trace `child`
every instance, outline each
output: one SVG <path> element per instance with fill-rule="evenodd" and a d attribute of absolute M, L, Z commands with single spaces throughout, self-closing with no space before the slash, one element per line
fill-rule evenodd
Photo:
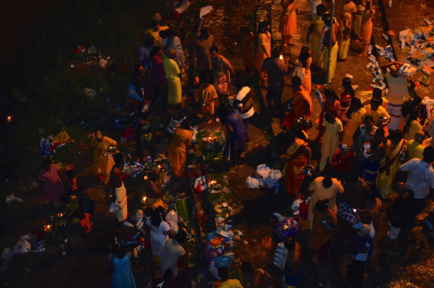
<path fill-rule="evenodd" d="M 386 250 L 386 253 L 393 256 L 399 256 L 398 242 L 398 238 L 401 228 L 408 223 L 409 209 L 411 205 L 413 196 L 412 190 L 406 188 L 405 183 L 399 182 L 394 185 L 395 191 L 398 195 L 398 197 L 390 203 L 386 210 L 386 214 L 390 228 L 388 235 L 388 240 L 392 245 L 392 249 Z"/>
<path fill-rule="evenodd" d="M 373 240 L 370 236 L 369 234 L 371 229 L 369 225 L 367 224 L 363 224 L 358 232 L 354 233 L 347 243 L 347 247 L 346 262 L 347 264 L 351 264 L 355 257 L 358 253 L 366 253 L 366 243 L 369 243 L 371 248 L 374 245 Z"/>
<path fill-rule="evenodd" d="M 80 219 L 79 222 L 81 228 L 82 236 L 83 240 L 87 243 L 88 235 L 90 233 L 93 223 L 91 220 L 91 215 L 82 211 L 78 209 L 74 212 L 74 216 L 79 219 Z"/>
<path fill-rule="evenodd" d="M 89 198 L 89 197 L 86 192 L 86 187 L 82 185 L 78 187 L 77 192 L 77 199 L 79 207 L 77 207 L 85 213 L 89 213 L 87 214 L 93 215 L 93 214 L 95 210 L 95 202 Z"/>
<path fill-rule="evenodd" d="M 199 96 L 201 100 L 202 104 L 202 112 L 207 120 L 207 124 L 211 124 L 212 122 L 212 115 L 214 114 L 215 110 L 215 106 L 214 99 L 218 98 L 216 90 L 214 86 L 209 83 L 203 83 L 200 87 L 199 92 Z"/>
<path fill-rule="evenodd" d="M 78 201 L 76 196 L 72 196 L 66 193 L 63 193 L 60 198 L 60 202 L 66 204 L 68 211 L 66 215 L 65 214 L 65 218 L 69 218 L 69 217 L 73 216 L 73 214 L 79 207 Z M 77 224 L 79 221 L 79 219 L 75 217 L 72 219 L 72 223 L 73 223 Z"/>
<path fill-rule="evenodd" d="M 68 178 L 69 184 L 68 191 L 69 195 L 76 195 L 77 189 L 77 180 L 74 171 L 71 169 L 70 169 L 65 172 L 65 176 Z"/>

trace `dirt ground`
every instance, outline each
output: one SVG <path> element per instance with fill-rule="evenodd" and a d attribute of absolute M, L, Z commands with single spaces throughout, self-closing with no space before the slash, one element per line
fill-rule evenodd
<path fill-rule="evenodd" d="M 46 251 L 41 253 L 31 253 L 13 258 L 9 263 L 7 272 L 0 276 L 0 286 L 9 287 L 110 287 L 111 275 L 106 271 L 107 258 L 109 251 L 108 244 L 114 236 L 125 237 L 134 233 L 131 229 L 118 225 L 116 218 L 107 212 L 111 201 L 102 186 L 90 174 L 88 162 L 81 158 L 77 167 L 79 185 L 86 185 L 92 198 L 97 204 L 94 220 L 95 225 L 91 236 L 95 245 L 88 250 L 82 248 L 84 244 L 76 226 L 69 226 L 59 235 L 70 240 L 71 246 L 66 256 L 61 256 L 58 241 L 50 240 Z M 282 169 L 284 146 L 276 140 L 276 136 L 281 132 L 279 118 L 270 118 L 264 109 L 265 87 L 261 87 L 262 95 L 255 95 L 255 114 L 248 129 L 251 140 L 247 151 L 243 153 L 241 164 L 228 171 L 229 183 L 235 196 L 227 203 L 239 212 L 239 221 L 233 228 L 246 234 L 233 250 L 236 259 L 252 262 L 255 268 L 266 268 L 276 279 L 276 287 L 283 287 L 278 273 L 271 263 L 274 250 L 268 251 L 261 247 L 262 238 L 271 236 L 276 221 L 272 216 L 273 211 L 289 216 L 292 200 L 286 195 L 283 185 L 278 194 L 267 190 L 246 188 L 244 179 L 253 174 L 258 164 L 267 163 L 271 168 Z M 387 247 L 384 241 L 389 226 L 383 221 L 377 234 L 375 256 L 367 269 L 366 287 L 433 287 L 434 250 L 433 241 L 428 239 L 422 226 L 402 234 L 402 256 L 391 257 L 384 253 Z M 215 37 L 222 54 L 228 58 L 236 70 L 238 79 L 245 77 L 241 57 L 239 28 L 247 24 L 249 15 L 255 13 L 253 2 L 245 0 L 230 1 L 220 0 L 209 0 L 205 5 L 212 5 L 214 10 L 202 20 L 201 27 L 208 27 Z M 5 208 L 2 224 L 1 248 L 12 247 L 18 236 L 31 232 L 38 232 L 53 213 L 48 204 L 42 203 L 39 188 L 30 189 L 29 185 L 36 175 L 13 184 L 20 186 L 26 194 L 24 205 Z M 310 262 L 306 254 L 304 261 L 305 267 L 302 287 L 310 287 L 319 280 L 325 287 L 344 287 L 345 268 L 342 264 L 342 248 L 346 234 L 339 232 L 333 242 L 333 257 L 322 267 L 309 267 Z M 434 15 L 434 4 L 427 0 L 394 1 L 392 8 L 386 8 L 389 26 L 396 33 L 404 29 L 423 25 L 423 19 Z M 350 51 L 348 59 L 345 63 L 338 63 L 335 80 L 331 86 L 338 94 L 341 90 L 340 82 L 347 72 L 354 76 L 353 85 L 359 85 L 358 90 L 365 90 L 371 82 L 372 76 L 365 68 L 368 59 L 358 57 L 356 51 Z M 310 19 L 310 2 L 297 0 L 298 10 L 298 27 L 294 46 L 285 51 L 295 57 L 303 45 Z M 138 287 L 143 286 L 145 277 L 150 273 L 150 256 L 148 251 L 141 258 L 139 263 L 132 266 Z M 130 213 L 138 201 L 140 192 L 135 188 L 134 181 L 126 181 Z M 383 32 L 378 16 L 374 26 L 374 40 L 380 45 Z M 274 32 L 280 11 L 278 1 L 275 1 L 272 12 Z M 283 95 L 283 102 L 293 96 L 288 82 Z M 313 120 L 317 119 L 320 109 L 317 101 L 313 96 L 314 104 Z M 394 43 L 399 59 L 404 58 L 408 51 L 401 52 L 395 37 Z M 423 96 L 432 94 L 431 87 L 417 90 Z M 324 85 L 319 74 L 314 74 L 313 79 L 314 84 Z M 434 207 L 433 202 L 429 199 L 427 208 L 421 218 Z M 317 132 L 314 128 L 309 131 L 309 139 L 315 139 Z M 339 13 L 343 0 L 337 0 L 335 13 Z M 310 235 L 304 234 L 296 238 L 302 243 Z M 221 124 L 215 123 L 211 126 L 218 130 Z M 87 156 L 88 150 L 83 147 L 82 154 Z M 259 6 L 259 13 L 266 14 L 260 11 L 267 2 Z M 61 206 L 56 208 L 59 212 L 66 208 Z M 426 9 L 421 9 L 420 4 L 426 5 Z"/>

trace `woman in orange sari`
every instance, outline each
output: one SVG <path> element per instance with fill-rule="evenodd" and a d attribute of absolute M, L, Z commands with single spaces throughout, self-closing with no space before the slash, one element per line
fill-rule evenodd
<path fill-rule="evenodd" d="M 311 151 L 306 142 L 290 134 L 288 139 L 290 144 L 286 152 L 287 156 L 287 160 L 284 169 L 284 176 L 288 194 L 297 194 L 299 191 L 305 175 L 303 172 L 304 167 L 310 164 L 311 160 Z"/>
<path fill-rule="evenodd" d="M 183 121 L 180 127 L 176 128 L 173 138 L 169 146 L 168 156 L 170 163 L 175 175 L 180 178 L 184 177 L 185 165 L 187 158 L 187 154 L 186 154 L 188 146 L 192 145 L 192 140 L 193 132 L 190 127 L 189 121 Z"/>
<path fill-rule="evenodd" d="M 294 0 L 282 0 L 281 3 L 283 9 L 283 13 L 280 18 L 280 25 L 279 30 L 282 35 L 282 40 L 283 46 L 289 45 L 293 45 L 292 38 L 295 33 L 297 29 L 297 25 L 296 4 Z"/>
<path fill-rule="evenodd" d="M 373 26 L 373 15 L 375 14 L 375 10 L 371 8 L 371 9 L 368 10 L 369 7 L 366 7 L 366 0 L 362 0 L 362 5 L 365 6 L 365 7 L 361 20 L 360 35 L 362 39 L 363 47 L 362 54 L 361 52 L 360 56 L 367 56 L 367 51 L 371 41 Z"/>
<path fill-rule="evenodd" d="M 282 129 L 291 129 L 294 125 L 294 120 L 301 118 L 309 118 L 313 112 L 312 100 L 309 93 L 303 89 L 301 77 L 295 76 L 292 79 L 293 94 L 292 103 L 292 108 L 285 118 L 281 124 Z"/>

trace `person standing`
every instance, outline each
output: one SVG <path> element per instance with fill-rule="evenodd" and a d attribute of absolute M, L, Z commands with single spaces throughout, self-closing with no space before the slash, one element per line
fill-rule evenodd
<path fill-rule="evenodd" d="M 364 162 L 364 157 L 363 153 L 365 149 L 364 145 L 366 144 L 364 143 L 370 143 L 374 136 L 378 127 L 373 125 L 374 121 L 371 115 L 366 115 L 363 121 L 364 124 L 360 125 L 357 129 L 353 136 L 353 143 L 352 150 L 356 152 L 358 155 L 358 160 L 360 165 Z"/>
<path fill-rule="evenodd" d="M 280 23 L 279 30 L 282 36 L 282 42 L 284 48 L 287 45 L 293 45 L 292 39 L 293 35 L 297 32 L 297 23 L 296 4 L 295 0 L 281 0 L 281 5 L 283 9 L 283 12 L 280 18 Z"/>
<path fill-rule="evenodd" d="M 184 120 L 180 127 L 176 128 L 172 141 L 170 142 L 168 156 L 170 163 L 176 177 L 180 178 L 184 177 L 185 168 L 185 164 L 187 160 L 187 156 L 186 154 L 188 146 L 192 145 L 192 140 L 193 132 L 190 125 L 189 121 Z"/>
<path fill-rule="evenodd" d="M 351 103 L 348 109 L 343 116 L 342 119 L 345 124 L 343 132 L 344 132 L 342 142 L 350 147 L 353 145 L 353 136 L 357 130 L 362 124 L 367 112 L 363 107 L 360 98 L 354 97 L 351 101 Z"/>
<path fill-rule="evenodd" d="M 245 70 L 249 75 L 252 71 L 252 69 L 255 65 L 255 47 L 257 39 L 256 35 L 253 32 L 249 31 L 248 27 L 241 27 L 241 32 L 243 39 L 242 45 L 243 65 L 245 69 Z"/>
<path fill-rule="evenodd" d="M 304 90 L 310 94 L 311 92 L 311 67 L 312 61 L 311 52 L 307 46 L 303 46 L 305 47 L 302 47 L 298 61 L 298 67 L 295 69 L 304 72 L 302 76 L 298 75 L 302 80 L 302 83 Z"/>
<path fill-rule="evenodd" d="M 366 262 L 368 258 L 368 250 L 370 246 L 371 240 L 365 242 L 365 249 L 364 249 L 360 251 L 356 254 L 354 259 L 351 263 L 347 265 L 347 271 L 348 269 L 347 276 L 349 281 L 351 285 L 356 288 L 363 288 L 364 286 L 364 273 Z M 368 229 L 369 225 L 366 224 L 362 225 Z"/>
<path fill-rule="evenodd" d="M 328 84 L 332 83 L 335 74 L 337 62 L 337 56 L 339 48 L 337 40 L 342 32 L 340 28 L 339 24 L 333 16 L 333 27 L 331 32 L 329 24 L 330 25 L 332 18 L 331 14 L 323 14 L 322 19 L 326 26 L 323 27 L 321 39 L 324 40 L 320 42 L 319 49 L 320 53 L 324 53 L 323 60 L 324 61 L 323 65 L 326 75 L 326 80 Z M 329 56 L 329 46 L 330 40 L 332 41 L 331 48 L 330 59 Z"/>
<path fill-rule="evenodd" d="M 434 189 L 434 170 L 431 164 L 434 160 L 434 147 L 429 146 L 424 149 L 423 156 L 423 160 L 415 158 L 400 166 L 399 169 L 402 171 L 407 171 L 409 172 L 406 184 L 407 189 L 413 190 L 414 197 L 410 206 L 408 221 L 409 225 L 414 225 L 415 220 L 416 216 L 420 214 L 425 207 L 427 199 L 431 190 Z"/>
<path fill-rule="evenodd" d="M 415 158 L 422 159 L 423 159 L 423 154 L 425 147 L 423 144 L 423 140 L 425 136 L 425 135 L 422 131 L 418 131 L 415 135 L 414 140 L 411 140 L 408 142 L 407 149 L 409 156 L 409 160 L 411 160 Z"/>
<path fill-rule="evenodd" d="M 383 199 L 388 199 L 392 191 L 391 188 L 392 182 L 395 177 L 396 172 L 398 171 L 400 166 L 399 157 L 402 152 L 406 150 L 406 143 L 401 130 L 391 132 L 386 143 L 385 150 L 385 157 L 381 160 L 379 174 L 378 183 L 377 187 L 380 195 Z"/>
<path fill-rule="evenodd" d="M 168 102 L 170 109 L 176 109 L 181 104 L 182 96 L 182 88 L 180 76 L 181 72 L 177 63 L 173 60 L 177 55 L 176 50 L 170 49 L 167 56 L 163 58 L 163 63 L 165 74 L 166 79 L 168 84 Z"/>
<path fill-rule="evenodd" d="M 219 54 L 217 46 L 212 46 L 210 50 L 212 62 L 212 71 L 214 79 L 214 85 L 219 97 L 219 105 L 221 106 L 225 104 L 229 95 L 232 91 L 233 87 L 235 87 L 235 71 L 233 67 L 230 63 L 229 60 L 220 54 Z"/>
<path fill-rule="evenodd" d="M 303 269 L 302 264 L 302 246 L 292 238 L 288 237 L 283 240 L 284 246 L 288 251 L 288 254 L 286 259 L 285 266 L 283 270 L 284 278 L 285 283 L 288 288 L 293 288 L 298 287 L 301 281 Z"/>
<path fill-rule="evenodd" d="M 281 122 L 281 127 L 289 130 L 294 126 L 294 122 L 296 119 L 303 118 L 309 119 L 313 112 L 312 99 L 307 91 L 303 90 L 302 83 L 301 79 L 297 76 L 292 77 L 292 87 L 293 91 L 292 104 L 292 108 L 287 115 L 285 119 Z"/>
<path fill-rule="evenodd" d="M 151 228 L 150 235 L 151 248 L 154 262 L 158 262 L 160 261 L 159 257 L 161 253 L 165 246 L 166 241 L 170 238 L 174 238 L 175 234 L 168 223 L 166 221 L 162 220 L 164 216 L 164 207 L 158 206 L 155 210 L 151 217 L 146 218 L 146 225 Z"/>
<path fill-rule="evenodd" d="M 152 50 L 151 55 L 151 64 L 153 68 L 152 70 L 151 77 L 152 88 L 154 95 L 153 95 L 156 100 L 160 100 L 161 88 L 167 83 L 165 75 L 164 67 L 163 62 L 164 54 L 161 49 L 161 48 L 157 46 Z"/>
<path fill-rule="evenodd" d="M 124 156 L 121 152 L 117 154 L 115 154 L 113 158 L 115 163 L 110 173 L 110 178 L 112 186 L 113 198 L 116 199 L 116 203 L 119 208 L 116 212 L 116 216 L 120 223 L 126 220 L 128 212 L 127 205 L 127 191 L 124 185 L 122 178 L 122 172 L 124 161 Z"/>
<path fill-rule="evenodd" d="M 386 138 L 389 134 L 388 128 L 387 126 L 391 120 L 390 116 L 386 110 L 382 105 L 382 99 L 373 98 L 371 101 L 371 104 L 366 106 L 367 115 L 368 115 L 372 116 L 374 121 L 374 125 L 378 127 L 382 127 L 385 131 Z"/>
<path fill-rule="evenodd" d="M 66 178 L 56 164 L 51 163 L 49 159 L 45 159 L 42 164 L 42 168 L 39 173 L 39 177 L 38 177 L 41 182 L 42 194 L 45 201 L 49 201 L 52 206 L 54 205 L 54 202 L 58 202 L 64 192 L 63 186 L 60 178 Z"/>
<path fill-rule="evenodd" d="M 385 151 L 384 138 L 385 133 L 383 129 L 381 128 L 376 130 L 375 135 L 368 145 L 370 146 L 365 150 L 363 154 L 365 159 L 364 160 L 363 165 L 360 171 L 360 176 L 367 182 L 370 187 L 372 191 L 377 192 L 377 182 L 378 174 L 380 167 L 381 160 L 383 159 Z"/>
<path fill-rule="evenodd" d="M 296 138 L 291 132 L 285 142 L 288 146 L 286 153 L 287 158 L 285 166 L 283 170 L 284 172 L 284 176 L 288 194 L 298 194 L 305 176 L 305 174 L 303 171 L 304 168 L 311 163 L 311 150 L 306 142 L 301 139 Z"/>
<path fill-rule="evenodd" d="M 244 124 L 248 134 L 248 124 L 250 120 L 250 119 L 254 114 L 255 113 L 251 89 L 246 86 L 239 90 L 235 98 L 234 105 L 235 108 L 240 112 L 243 124 Z"/>
<path fill-rule="evenodd" d="M 247 130 L 244 124 L 243 124 L 240 112 L 228 105 L 223 107 L 221 121 L 226 126 L 227 134 L 226 138 L 227 140 L 227 144 L 223 152 L 223 154 L 229 158 L 233 162 L 240 158 L 242 151 L 247 144 L 248 138 Z M 230 152 L 229 154 L 228 149 Z"/>
<path fill-rule="evenodd" d="M 408 94 L 408 84 L 410 83 L 412 88 L 415 86 L 414 82 L 411 77 L 407 77 L 401 74 L 398 69 L 403 63 L 395 61 L 381 66 L 383 72 L 386 71 L 384 75 L 387 82 L 388 92 L 387 96 L 387 100 L 390 101 L 387 107 L 387 112 L 391 115 L 391 120 L 388 126 L 389 130 L 394 130 L 403 129 L 404 122 L 401 118 L 402 114 L 402 107 L 403 103 L 407 100 Z"/>
<path fill-rule="evenodd" d="M 126 251 L 126 246 L 121 244 L 117 250 L 116 255 L 112 261 L 114 268 L 114 272 L 112 276 L 112 280 L 111 287 L 114 288 L 137 288 L 136 283 L 130 267 L 130 255 Z"/>
<path fill-rule="evenodd" d="M 144 68 L 141 64 L 136 64 L 134 67 L 135 73 L 135 77 L 132 83 L 135 88 L 130 90 L 129 95 L 130 98 L 134 99 L 137 104 L 138 112 L 143 110 L 146 105 L 148 106 L 147 111 L 143 112 L 149 112 L 149 106 L 151 102 L 151 98 L 148 79 L 147 78 L 147 73 Z"/>
<path fill-rule="evenodd" d="M 349 147 L 345 144 L 340 144 L 339 147 L 333 156 L 331 160 L 331 164 L 333 168 L 333 173 L 334 177 L 341 181 L 346 175 L 350 169 L 351 160 L 354 156 L 354 153 L 349 151 Z"/>
<path fill-rule="evenodd" d="M 367 9 L 365 8 L 361 21 L 360 35 L 362 39 L 362 43 L 363 47 L 362 52 L 359 56 L 367 56 L 367 51 L 369 46 L 371 42 L 372 33 L 373 29 L 373 17 L 375 13 L 375 9 Z M 361 1 L 365 7 L 366 5 L 366 0 Z"/>
<path fill-rule="evenodd" d="M 343 117 L 346 111 L 349 109 L 352 99 L 355 98 L 355 92 L 352 86 L 351 78 L 349 77 L 345 77 L 342 81 L 342 85 L 344 89 L 341 93 L 339 103 L 340 101 L 340 106 L 339 119 L 343 120 Z"/>
<path fill-rule="evenodd" d="M 151 22 L 151 28 L 146 31 L 145 34 L 152 36 L 155 41 L 154 40 L 154 45 L 158 46 L 162 49 L 164 49 L 163 39 L 160 36 L 160 31 L 163 31 L 169 29 L 169 27 L 167 26 L 160 26 L 160 25 L 159 21 L 155 20 Z"/>
<path fill-rule="evenodd" d="M 166 270 L 170 269 L 172 273 L 172 277 L 178 277 L 178 270 L 177 263 L 179 258 L 184 256 L 186 253 L 185 249 L 181 246 L 187 241 L 187 234 L 184 230 L 180 229 L 173 239 L 168 239 L 166 242 L 164 247 L 160 253 L 160 262 L 163 276 Z"/>
<path fill-rule="evenodd" d="M 308 34 L 306 40 L 306 42 L 310 44 L 310 51 L 312 51 L 312 60 L 313 60 L 312 64 L 318 68 L 323 69 L 323 53 L 320 53 L 319 51 L 321 36 L 324 25 L 324 21 L 322 20 L 322 16 L 327 12 L 325 4 L 321 4 L 316 7 L 316 12 L 313 16 L 312 22 L 308 29 Z M 313 35 L 311 41 L 309 41 L 310 36 L 313 32 Z"/>
<path fill-rule="evenodd" d="M 412 109 L 409 113 L 405 123 L 404 130 L 404 136 L 407 141 L 412 140 L 416 139 L 415 138 L 416 133 L 420 131 L 423 131 L 423 128 L 419 121 L 420 112 L 416 109 Z"/>
<path fill-rule="evenodd" d="M 311 2 L 311 17 L 314 18 L 314 16 L 317 10 L 317 6 L 318 6 L 322 4 L 322 0 L 310 0 Z"/>
<path fill-rule="evenodd" d="M 149 82 L 150 78 L 149 77 L 152 70 L 151 56 L 151 52 L 153 45 L 154 40 L 148 37 L 147 37 L 144 42 L 143 46 L 139 49 L 138 55 L 138 59 L 145 70 L 146 72 L 147 79 Z"/>
<path fill-rule="evenodd" d="M 352 18 L 351 14 L 349 13 L 345 13 L 342 17 L 341 27 L 342 31 L 342 37 L 339 41 L 339 53 L 338 51 L 339 56 L 338 61 L 345 62 L 347 59 L 347 57 L 350 45 L 351 40 Z"/>
<path fill-rule="evenodd" d="M 312 259 L 314 263 L 318 263 L 318 261 L 323 261 L 327 260 L 330 253 L 331 243 L 333 232 L 337 231 L 338 227 L 336 212 L 329 208 L 328 199 L 320 200 L 316 202 L 312 209 L 311 232 L 309 243 L 309 247 L 311 251 Z"/>
<path fill-rule="evenodd" d="M 192 55 L 193 64 L 196 68 L 199 74 L 199 79 L 200 83 L 208 82 L 205 80 L 207 76 L 209 83 L 213 83 L 212 69 L 212 65 L 210 49 L 211 47 L 215 46 L 215 42 L 214 38 L 207 29 L 203 28 L 201 32 L 200 36 L 195 39 L 193 44 Z"/>
<path fill-rule="evenodd" d="M 336 197 L 338 193 L 343 194 L 344 190 L 342 185 L 337 179 L 328 177 L 317 177 L 309 186 L 308 190 L 312 192 L 311 199 L 308 206 L 309 212 L 308 212 L 310 223 L 311 229 L 313 225 L 314 209 L 316 202 L 327 199 L 329 200 L 328 204 L 328 208 L 337 213 L 336 201 Z"/>
<path fill-rule="evenodd" d="M 321 130 L 321 134 L 323 134 L 323 137 L 321 149 L 321 157 L 319 163 L 319 170 L 322 171 L 325 169 L 328 158 L 331 164 L 331 158 L 334 154 L 342 140 L 343 130 L 342 122 L 335 115 L 331 113 L 326 113 L 325 117 L 325 121 L 323 122 L 324 130 Z"/>
<path fill-rule="evenodd" d="M 106 186 L 109 180 L 109 175 L 112 168 L 115 163 L 114 162 L 111 153 L 106 152 L 110 146 L 117 147 L 117 142 L 109 137 L 103 136 L 101 131 L 95 132 L 95 137 L 91 140 L 90 147 L 90 154 L 92 155 L 93 167 L 93 172 L 95 176 L 102 175 L 103 177 L 103 182 Z"/>
<path fill-rule="evenodd" d="M 213 85 L 209 83 L 206 81 L 200 85 L 199 92 L 199 97 L 201 101 L 202 105 L 201 109 L 207 124 L 211 124 L 213 119 L 212 118 L 215 112 L 215 101 L 218 97 L 217 92 Z"/>
<path fill-rule="evenodd" d="M 362 20 L 365 10 L 366 10 L 365 5 L 364 5 L 362 0 L 356 0 L 356 13 L 354 14 L 353 27 L 353 32 L 356 38 L 356 40 L 362 40 L 361 33 Z"/>
<path fill-rule="evenodd" d="M 279 58 L 281 54 L 281 47 L 276 47 L 273 51 L 273 57 L 266 58 L 262 65 L 261 70 L 265 71 L 268 75 L 268 92 L 266 98 L 266 100 L 270 113 L 274 114 L 280 112 L 282 105 L 281 98 L 285 85 L 285 77 L 288 73 L 288 67 L 286 61 Z"/>
<path fill-rule="evenodd" d="M 350 14 L 351 21 L 351 25 L 352 27 L 352 22 L 354 18 L 354 15 L 357 11 L 357 7 L 355 3 L 351 0 L 345 0 L 341 13 L 341 16 L 343 16 L 348 13 Z"/>
<path fill-rule="evenodd" d="M 265 72 L 262 68 L 263 63 L 265 59 L 271 57 L 271 36 L 270 31 L 269 33 L 271 27 L 270 22 L 266 21 L 264 21 L 259 24 L 259 32 L 257 45 L 256 52 L 256 56 L 255 60 L 256 66 L 259 72 L 259 79 L 265 79 L 266 75 L 265 76 Z"/>
<path fill-rule="evenodd" d="M 175 59 L 174 60 L 178 65 L 181 70 L 184 64 L 184 55 L 183 50 L 182 43 L 180 39 L 176 33 L 173 30 L 170 29 L 166 30 L 168 37 L 168 41 L 166 47 L 167 51 L 168 50 L 172 49 L 176 51 L 177 56 L 173 58 Z"/>

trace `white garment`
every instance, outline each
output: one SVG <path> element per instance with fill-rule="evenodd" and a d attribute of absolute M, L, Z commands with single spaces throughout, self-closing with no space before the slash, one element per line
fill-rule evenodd
<path fill-rule="evenodd" d="M 243 100 L 245 96 L 249 93 L 251 89 L 248 87 L 243 87 L 237 94 L 235 99 L 241 101 Z M 245 113 L 241 114 L 242 119 L 246 119 L 251 117 L 255 113 L 253 105 L 252 108 L 248 111 Z"/>
<path fill-rule="evenodd" d="M 415 158 L 400 166 L 401 171 L 409 171 L 406 186 L 414 192 L 414 199 L 423 199 L 427 197 L 429 193 L 429 189 L 434 189 L 434 170 L 431 165 L 427 163 L 420 159 Z"/>
<path fill-rule="evenodd" d="M 146 224 L 150 227 L 151 231 L 150 233 L 150 237 L 152 252 L 153 255 L 159 256 L 161 251 L 162 251 L 165 246 L 166 241 L 169 237 L 167 235 L 163 234 L 171 229 L 169 224 L 163 220 L 160 224 L 158 228 L 152 225 L 151 222 L 151 217 L 147 217 Z"/>
<path fill-rule="evenodd" d="M 400 105 L 402 105 L 407 98 L 408 94 L 408 86 L 407 77 L 403 76 L 399 73 L 399 77 L 393 77 L 390 73 L 390 71 L 386 71 L 388 72 L 384 75 L 387 80 L 388 84 L 388 87 L 389 91 L 387 95 L 387 100 L 389 100 L 391 104 Z"/>
<path fill-rule="evenodd" d="M 389 103 L 387 107 L 387 111 L 390 116 L 390 121 L 388 125 L 388 129 L 393 130 L 398 130 L 401 121 L 402 113 L 402 105 L 394 105 Z"/>
<path fill-rule="evenodd" d="M 183 49 L 181 41 L 178 36 L 174 36 L 173 38 L 168 38 L 166 49 L 172 49 L 176 51 L 177 55 L 173 60 L 177 63 L 181 69 L 184 64 L 184 58 Z"/>
<path fill-rule="evenodd" d="M 185 255 L 185 249 L 174 239 L 169 239 L 166 243 L 164 249 L 161 251 L 160 256 L 160 262 L 163 274 L 168 269 L 175 265 L 175 268 L 179 257 Z M 173 276 L 176 277 L 177 273 L 177 269 L 172 269 Z"/>
<path fill-rule="evenodd" d="M 389 236 L 388 234 L 389 239 L 395 240 L 393 239 L 398 239 L 399 234 L 401 230 L 401 228 L 394 227 L 391 223 L 392 222 L 388 221 L 389 227 L 390 225 Z"/>

